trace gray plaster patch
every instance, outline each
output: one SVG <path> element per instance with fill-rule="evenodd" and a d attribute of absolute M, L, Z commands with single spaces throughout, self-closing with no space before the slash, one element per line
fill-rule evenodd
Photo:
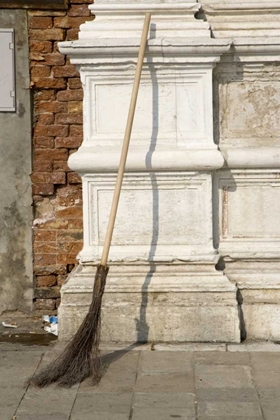
<path fill-rule="evenodd" d="M 12 311 L 19 310 L 25 312 L 31 311 L 33 303 L 32 230 L 32 198 L 30 174 L 31 170 L 31 119 L 29 81 L 29 55 L 27 21 L 27 10 L 10 10 L 0 9 L 0 27 L 15 28 L 16 91 L 16 112 L 6 113 L 0 111 L 0 177 L 2 181 L 0 187 L 1 202 L 0 209 L 0 314 L 6 311 Z"/>

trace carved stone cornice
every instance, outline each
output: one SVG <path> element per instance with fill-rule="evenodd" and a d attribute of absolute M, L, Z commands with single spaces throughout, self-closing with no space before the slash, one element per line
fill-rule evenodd
<path fill-rule="evenodd" d="M 200 10 L 200 5 L 194 1 L 190 2 L 182 2 L 178 1 L 167 3 L 162 1 L 161 3 L 144 1 L 136 2 L 126 1 L 128 2 L 100 3 L 95 3 L 89 6 L 90 11 L 94 14 L 96 18 L 93 24 L 86 23 L 81 26 L 80 39 L 89 37 L 96 38 L 129 38 L 134 37 L 137 39 L 141 37 L 144 16 L 146 12 L 152 12 L 152 22 L 150 32 L 150 38 L 160 38 L 163 36 L 188 36 L 194 37 L 209 36 L 209 23 L 195 19 L 195 14 Z"/>
<path fill-rule="evenodd" d="M 240 37 L 276 37 L 280 35 L 280 6 L 279 2 L 270 2 L 266 0 L 259 2 L 254 1 L 236 2 L 230 0 L 223 2 L 213 0 L 205 1 L 201 1 L 202 9 L 205 15 L 206 19 L 210 24 L 213 37 L 217 38 L 226 37 L 231 37 L 235 38 Z"/>

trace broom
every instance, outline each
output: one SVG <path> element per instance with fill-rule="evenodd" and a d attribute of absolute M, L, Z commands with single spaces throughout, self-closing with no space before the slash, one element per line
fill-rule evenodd
<path fill-rule="evenodd" d="M 92 301 L 87 315 L 75 335 L 55 361 L 42 371 L 35 375 L 29 382 L 39 387 L 47 386 L 55 382 L 59 385 L 69 387 L 91 376 L 93 384 L 97 384 L 101 380 L 102 370 L 99 347 L 100 338 L 101 304 L 106 282 L 107 275 L 109 270 L 107 263 L 118 206 L 128 151 L 132 128 L 140 82 L 147 38 L 150 24 L 151 14 L 146 12 L 138 57 L 136 70 L 128 116 L 118 172 L 109 219 L 105 240 L 101 261 L 97 268 L 93 290 Z"/>

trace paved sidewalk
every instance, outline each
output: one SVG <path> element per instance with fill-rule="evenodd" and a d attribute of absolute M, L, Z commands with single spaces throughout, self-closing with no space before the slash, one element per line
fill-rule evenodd
<path fill-rule="evenodd" d="M 148 345 L 125 349 L 103 348 L 103 361 L 106 365 L 106 371 L 99 386 L 92 387 L 89 380 L 70 389 L 62 389 L 55 386 L 43 389 L 25 386 L 25 382 L 35 371 L 49 362 L 60 350 L 60 346 L 24 346 L 20 344 L 0 343 L 0 420 L 174 420 L 280 420 L 280 345 L 268 343 L 234 345 L 216 344 L 156 345 L 152 348 Z"/>

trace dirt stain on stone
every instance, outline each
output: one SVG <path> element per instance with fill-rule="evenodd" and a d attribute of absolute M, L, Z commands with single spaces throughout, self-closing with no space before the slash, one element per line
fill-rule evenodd
<path fill-rule="evenodd" d="M 18 204 L 15 200 L 9 207 L 5 207 L 1 225 L 0 226 L 0 235 L 6 243 L 6 250 L 0 254 L 0 260 L 1 264 L 0 271 L 0 314 L 7 310 L 21 310 L 25 311 L 31 309 L 30 296 L 33 291 L 33 285 L 27 273 L 28 271 L 27 266 L 30 266 L 30 261 L 27 261 L 28 256 L 26 250 L 26 244 L 28 232 L 28 228 L 24 219 L 18 208 Z"/>
<path fill-rule="evenodd" d="M 58 339 L 57 338 L 56 336 L 51 334 L 35 334 L 21 333 L 19 334 L 4 334 L 0 336 L 0 343 L 13 343 L 21 344 L 27 346 L 47 346 L 51 344 Z"/>
<path fill-rule="evenodd" d="M 19 103 L 18 108 L 18 115 L 21 119 L 23 117 L 26 111 L 24 105 L 21 103 Z"/>

